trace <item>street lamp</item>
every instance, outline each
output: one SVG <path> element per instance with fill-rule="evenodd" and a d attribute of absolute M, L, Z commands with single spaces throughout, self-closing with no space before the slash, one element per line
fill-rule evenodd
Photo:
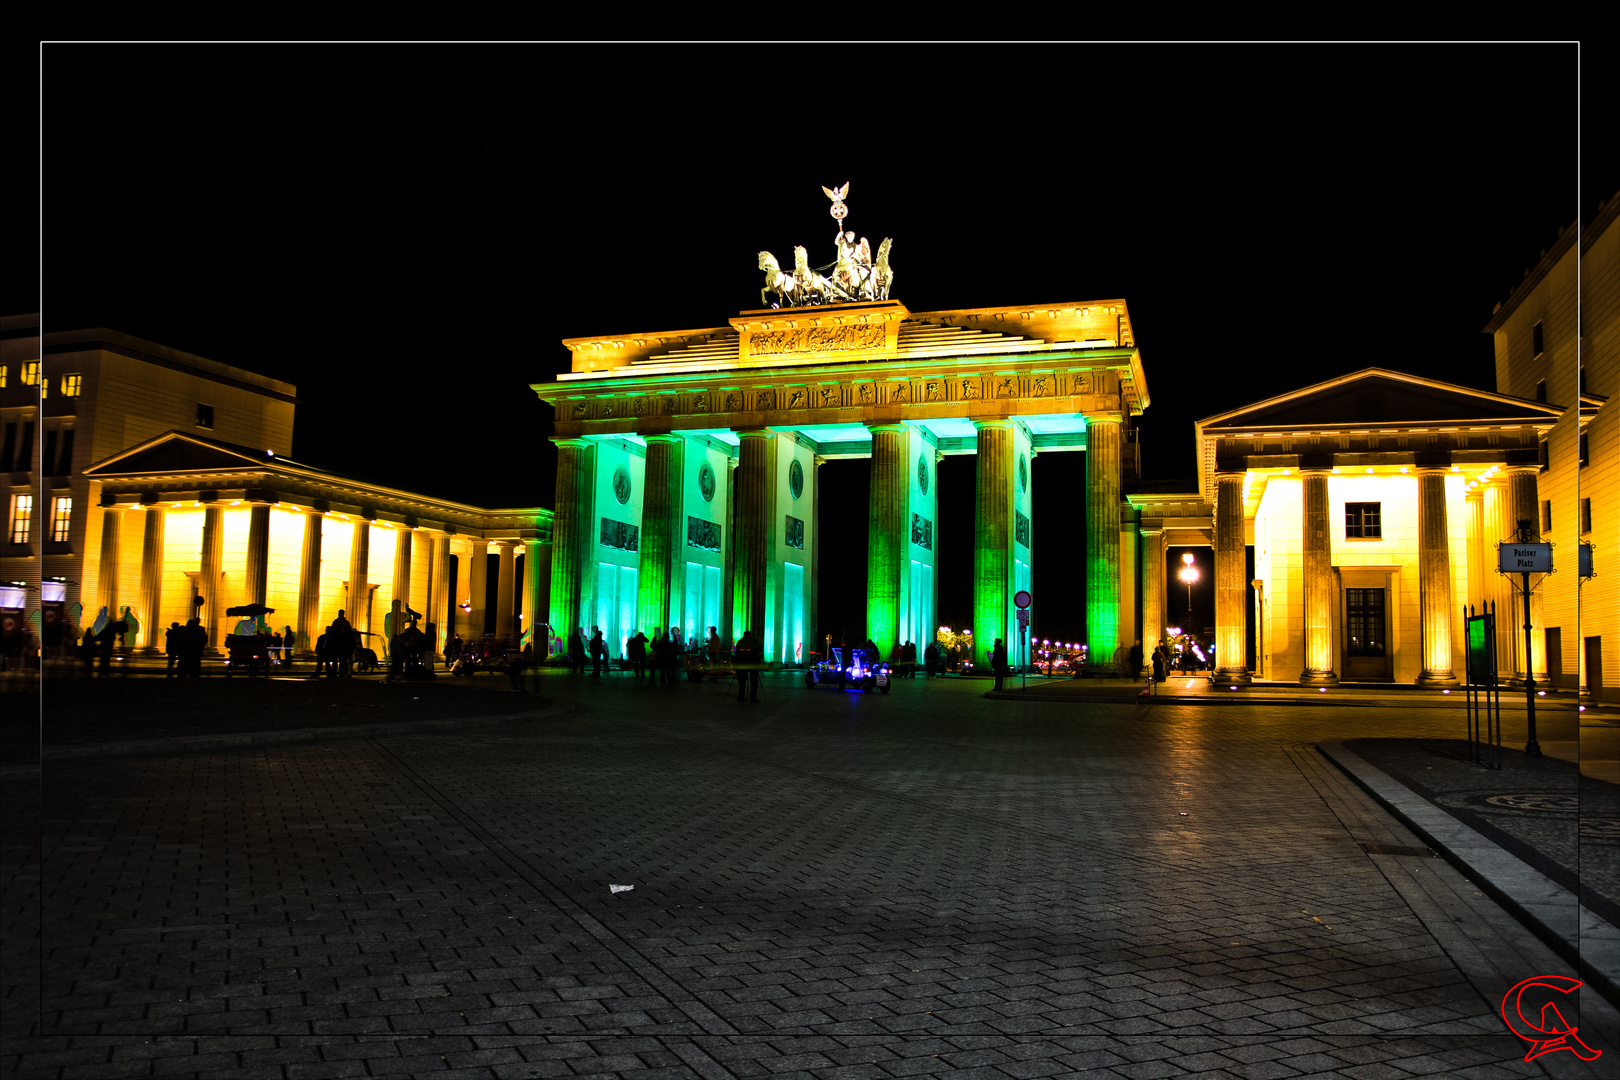
<path fill-rule="evenodd" d="M 1188 624 L 1192 623 L 1191 600 L 1191 592 L 1193 584 L 1199 579 L 1200 575 L 1198 570 L 1194 564 L 1194 554 L 1187 552 L 1182 555 L 1183 567 L 1179 573 L 1179 578 L 1187 585 L 1187 598 Z"/>

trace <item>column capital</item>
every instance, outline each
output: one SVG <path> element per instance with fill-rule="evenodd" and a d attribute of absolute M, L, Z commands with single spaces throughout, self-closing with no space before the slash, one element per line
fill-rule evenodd
<path fill-rule="evenodd" d="M 1140 536 L 1147 537 L 1154 537 L 1161 536 L 1165 530 L 1161 527 L 1142 527 L 1139 524 L 1138 531 Z"/>
<path fill-rule="evenodd" d="M 552 436 L 548 439 L 560 448 L 583 448 L 591 444 L 590 439 L 583 437 L 562 437 Z"/>
<path fill-rule="evenodd" d="M 1418 476 L 1439 474 L 1444 475 L 1450 475 L 1453 471 L 1453 467 L 1448 464 L 1419 464 L 1414 466 L 1414 473 Z"/>
<path fill-rule="evenodd" d="M 909 429 L 906 424 L 896 421 L 894 422 L 869 422 L 864 425 L 868 431 L 873 432 L 885 431 L 890 432 L 903 432 Z"/>
<path fill-rule="evenodd" d="M 1497 468 L 1500 473 L 1510 475 L 1521 475 L 1525 474 L 1538 475 L 1542 468 L 1537 463 L 1504 463 Z"/>
<path fill-rule="evenodd" d="M 677 444 L 684 440 L 684 436 L 668 432 L 656 434 L 646 434 L 641 436 L 648 444 L 671 445 Z"/>
<path fill-rule="evenodd" d="M 974 420 L 972 422 L 976 430 L 1012 430 L 1012 421 L 1008 419 L 992 419 L 990 420 Z"/>
<path fill-rule="evenodd" d="M 1298 474 L 1302 476 L 1331 476 L 1333 471 L 1332 466 L 1326 465 L 1301 465 L 1297 470 Z"/>
<path fill-rule="evenodd" d="M 733 432 L 741 439 L 758 438 L 763 439 L 777 433 L 767 428 L 732 428 Z"/>
<path fill-rule="evenodd" d="M 1108 423 L 1120 424 L 1124 423 L 1124 413 L 1120 411 L 1109 411 L 1097 413 L 1083 413 L 1084 418 L 1088 427 L 1093 424 Z"/>

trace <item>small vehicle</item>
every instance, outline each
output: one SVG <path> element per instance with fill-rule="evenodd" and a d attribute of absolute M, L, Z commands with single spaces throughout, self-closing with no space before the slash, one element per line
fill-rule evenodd
<path fill-rule="evenodd" d="M 733 678 L 732 658 L 729 654 L 723 653 L 717 656 L 709 656 L 707 647 L 699 647 L 684 652 L 684 666 L 688 680 L 701 682 L 706 680 L 725 681 Z"/>
<path fill-rule="evenodd" d="M 270 667 L 268 635 L 238 635 L 227 635 L 224 643 L 226 651 L 225 670 L 227 678 L 240 671 L 251 677 L 257 675 L 268 676 Z"/>
<path fill-rule="evenodd" d="M 503 644 L 488 640 L 464 643 L 463 650 L 451 668 L 453 675 L 470 677 L 478 672 L 507 673 L 511 664 L 520 654 L 508 651 Z"/>
<path fill-rule="evenodd" d="M 832 686 L 839 690 L 856 689 L 869 693 L 875 689 L 886 695 L 891 691 L 892 666 L 880 659 L 870 658 L 864 649 L 848 649 L 849 660 L 845 661 L 845 649 L 836 647 L 830 650 L 830 655 L 805 670 L 804 681 L 807 689 L 821 685 Z"/>
<path fill-rule="evenodd" d="M 355 648 L 353 656 L 353 669 L 358 674 L 367 674 L 375 670 L 379 663 L 376 651 L 363 646 Z"/>

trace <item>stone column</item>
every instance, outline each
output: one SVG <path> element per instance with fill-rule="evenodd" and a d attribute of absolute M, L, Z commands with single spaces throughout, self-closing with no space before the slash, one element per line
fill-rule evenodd
<path fill-rule="evenodd" d="M 398 601 L 402 618 L 396 632 L 404 628 L 406 624 L 404 617 L 404 610 L 411 605 L 411 590 L 414 530 L 402 525 L 396 532 L 396 543 L 390 601 Z"/>
<path fill-rule="evenodd" d="M 1215 561 L 1216 589 L 1216 680 L 1230 684 L 1251 682 L 1251 677 L 1246 667 L 1246 603 L 1245 512 L 1243 490 L 1244 472 L 1216 473 L 1217 488 Z"/>
<path fill-rule="evenodd" d="M 1485 560 L 1483 490 L 1476 486 L 1467 488 L 1465 499 L 1468 588 L 1466 603 L 1474 608 L 1474 613 L 1479 614 L 1486 593 L 1484 587 L 1487 580 L 1487 564 Z"/>
<path fill-rule="evenodd" d="M 647 435 L 638 575 L 636 627 L 656 639 L 658 628 L 666 628 L 677 621 L 671 617 L 672 589 L 677 561 L 681 552 L 679 527 L 682 514 L 682 479 L 684 472 L 684 437 L 676 435 Z"/>
<path fill-rule="evenodd" d="M 909 503 L 909 431 L 901 424 L 868 424 L 872 439 L 869 510 L 866 621 L 868 634 L 885 656 L 893 656 L 898 650 L 903 593 L 902 579 L 908 571 L 909 523 L 906 516 Z"/>
<path fill-rule="evenodd" d="M 1330 470 L 1326 468 L 1302 468 L 1300 472 L 1302 491 L 1301 513 L 1303 589 L 1303 639 L 1304 667 L 1298 681 L 1306 685 L 1336 685 L 1339 680 L 1334 668 L 1332 600 L 1334 588 L 1332 572 L 1331 529 L 1328 494 Z"/>
<path fill-rule="evenodd" d="M 1511 538 L 1513 534 L 1512 508 L 1505 483 L 1491 483 L 1484 489 L 1482 550 L 1486 565 L 1485 579 L 1482 591 L 1483 600 L 1494 604 L 1497 666 L 1498 679 L 1507 682 L 1515 670 L 1515 658 L 1522 645 L 1522 629 L 1515 632 L 1513 586 L 1509 576 L 1498 572 L 1498 544 Z"/>
<path fill-rule="evenodd" d="M 819 652 L 825 648 L 819 605 L 820 585 L 821 491 L 819 473 L 826 459 L 817 454 L 814 458 L 811 478 L 812 490 L 812 508 L 810 570 L 811 583 L 810 592 L 810 635 L 813 639 L 813 650 Z"/>
<path fill-rule="evenodd" d="M 1151 670 L 1151 658 L 1154 650 L 1165 635 L 1165 593 L 1164 534 L 1161 528 L 1143 528 L 1141 532 L 1144 555 L 1141 571 L 1143 602 L 1143 662 L 1146 669 Z"/>
<path fill-rule="evenodd" d="M 1121 424 L 1118 417 L 1087 417 L 1086 442 L 1086 641 L 1092 670 L 1111 670 L 1120 640 L 1122 606 L 1119 593 L 1120 569 Z"/>
<path fill-rule="evenodd" d="M 547 654 L 547 643 L 542 630 L 550 625 L 545 622 L 549 608 L 546 591 L 550 578 L 550 545 L 543 544 L 537 537 L 523 540 L 525 565 L 524 572 L 524 610 L 536 659 L 543 659 Z"/>
<path fill-rule="evenodd" d="M 1505 467 L 1511 518 L 1503 538 L 1516 537 L 1522 540 L 1541 541 L 1538 495 L 1538 467 L 1533 465 Z M 1523 686 L 1526 670 L 1522 574 L 1502 575 L 1512 594 L 1512 628 L 1504 628 L 1499 615 L 1497 622 L 1497 632 L 1499 639 L 1506 631 L 1511 634 L 1514 652 L 1513 685 Z M 1547 682 L 1542 590 L 1536 589 L 1530 595 L 1530 612 L 1532 629 L 1528 670 L 1539 685 Z M 1529 532 L 1521 536 L 1517 531 L 1521 522 L 1528 522 Z M 1541 584 L 1533 574 L 1530 582 L 1533 588 Z"/>
<path fill-rule="evenodd" d="M 164 649 L 166 628 L 161 623 L 161 591 L 164 555 L 164 509 L 158 506 L 149 506 L 145 509 L 139 593 L 143 619 L 142 644 L 149 653 Z"/>
<path fill-rule="evenodd" d="M 1015 644 L 1007 639 L 1012 599 L 1010 587 L 1012 565 L 1010 551 L 1013 542 L 1014 484 L 1015 461 L 1012 424 L 1006 420 L 974 421 L 977 431 L 973 619 L 975 664 L 988 666 L 995 638 L 1004 638 L 1010 662 Z"/>
<path fill-rule="evenodd" d="M 249 509 L 249 531 L 246 555 L 246 598 L 248 602 L 262 605 L 266 603 L 269 562 L 270 505 L 266 503 L 253 503 Z"/>
<path fill-rule="evenodd" d="M 587 439 L 555 439 L 559 453 L 554 506 L 549 622 L 566 640 L 571 631 L 584 623 L 582 588 L 589 531 L 593 525 L 595 445 Z"/>
<path fill-rule="evenodd" d="M 465 641 L 480 640 L 485 632 L 488 577 L 488 542 L 481 537 L 471 537 L 470 550 L 465 560 L 467 567 L 466 577 L 470 609 L 465 614 L 467 625 Z M 586 622 L 587 632 L 590 624 Z"/>
<path fill-rule="evenodd" d="M 370 632 L 369 559 L 370 520 L 357 515 L 352 533 L 349 572 L 349 592 L 347 614 L 348 620 L 356 631 Z"/>
<path fill-rule="evenodd" d="M 313 658 L 314 645 L 323 630 L 321 599 L 322 534 L 324 513 L 311 510 L 306 512 L 300 574 L 298 624 L 295 628 L 297 639 L 297 658 Z"/>
<path fill-rule="evenodd" d="M 515 643 L 514 627 L 516 591 L 515 568 L 516 541 L 502 540 L 497 543 L 498 550 L 497 591 L 495 630 L 497 638 Z"/>
<path fill-rule="evenodd" d="M 1451 629 L 1454 616 L 1451 601 L 1451 564 L 1445 488 L 1448 466 L 1419 466 L 1418 471 L 1418 554 L 1421 649 L 1423 668 L 1417 680 L 1420 685 L 1452 686 L 1459 683 L 1452 669 Z"/>
<path fill-rule="evenodd" d="M 222 594 L 222 565 L 223 509 L 218 503 L 205 504 L 199 567 L 199 593 L 205 602 L 197 609 L 200 623 L 207 635 L 207 645 L 216 650 L 220 637 L 217 631 L 226 606 Z"/>
<path fill-rule="evenodd" d="M 102 519 L 101 545 L 98 572 L 98 604 L 107 608 L 110 621 L 118 619 L 119 613 L 117 605 L 118 599 L 121 519 L 123 512 L 116 507 L 108 507 L 103 510 Z M 148 612 L 139 612 L 138 617 L 144 622 L 149 622 L 154 616 Z"/>
<path fill-rule="evenodd" d="M 436 654 L 442 655 L 445 644 L 454 632 L 454 598 L 450 593 L 451 537 L 446 533 L 431 538 L 430 575 L 427 620 L 433 624 L 435 637 L 432 647 Z"/>
<path fill-rule="evenodd" d="M 736 478 L 736 543 L 733 550 L 733 634 L 737 637 L 751 628 L 758 636 L 764 633 L 774 534 L 774 512 L 775 438 L 771 432 L 763 430 L 738 431 L 741 441 L 740 462 Z"/>

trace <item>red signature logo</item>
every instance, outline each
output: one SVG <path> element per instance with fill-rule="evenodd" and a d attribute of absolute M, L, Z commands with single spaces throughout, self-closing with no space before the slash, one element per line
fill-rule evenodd
<path fill-rule="evenodd" d="M 1603 1053 L 1588 1046 L 1576 1037 L 1577 1028 L 1565 1021 L 1555 1002 L 1548 1000 L 1541 1004 L 1538 1024 L 1525 1017 L 1523 997 L 1533 987 L 1543 988 L 1567 995 L 1584 984 L 1579 980 L 1564 976 L 1537 976 L 1522 981 L 1510 989 L 1502 998 L 1502 1017 L 1512 1033 L 1531 1044 L 1524 1059 L 1528 1062 L 1542 1055 L 1559 1050 L 1569 1050 L 1582 1060 L 1593 1061 Z"/>

